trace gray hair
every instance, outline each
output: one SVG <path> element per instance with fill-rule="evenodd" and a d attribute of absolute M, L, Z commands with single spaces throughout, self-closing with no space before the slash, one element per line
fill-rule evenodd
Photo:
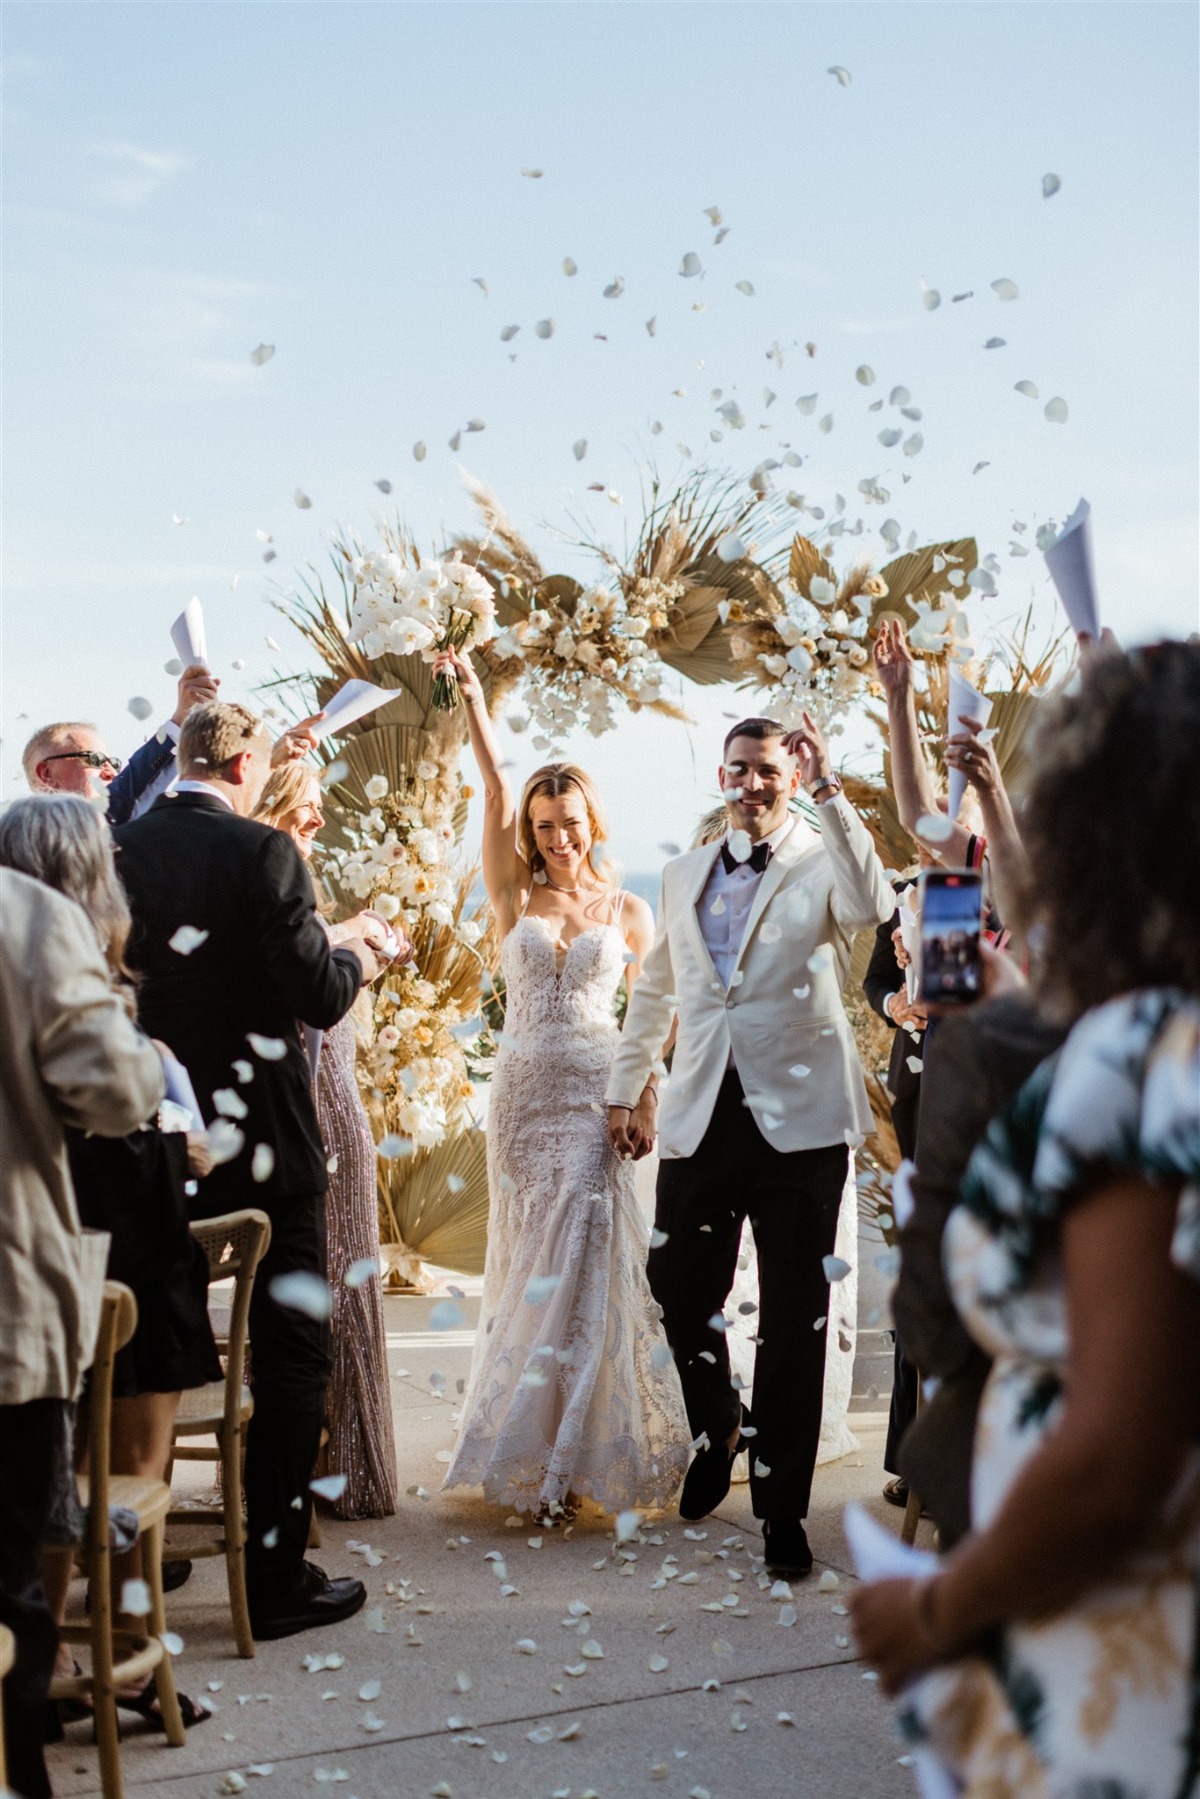
<path fill-rule="evenodd" d="M 11 803 L 0 816 L 0 864 L 26 874 L 74 900 L 87 915 L 114 975 L 126 974 L 123 957 L 131 927 L 131 915 L 127 899 L 117 874 L 111 834 L 100 808 L 76 794 L 40 793 Z"/>
<path fill-rule="evenodd" d="M 42 727 L 31 737 L 22 754 L 22 766 L 28 786 L 34 793 L 52 791 L 41 782 L 36 771 L 39 763 L 51 753 L 74 739 L 79 731 L 96 732 L 95 725 L 85 721 L 56 722 Z"/>

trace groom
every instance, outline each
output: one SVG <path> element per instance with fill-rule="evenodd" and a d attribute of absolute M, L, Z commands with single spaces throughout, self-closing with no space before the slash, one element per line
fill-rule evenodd
<path fill-rule="evenodd" d="M 749 718 L 729 731 L 718 776 L 730 822 L 724 839 L 678 856 L 664 867 L 657 933 L 631 998 L 608 1089 L 610 1135 L 619 1154 L 634 1153 L 629 1117 L 678 1015 L 672 1075 L 662 1103 L 655 1237 L 647 1271 L 680 1372 L 691 1428 L 703 1442 L 689 1469 L 679 1502 L 683 1518 L 703 1518 L 725 1498 L 738 1448 L 750 1450 L 753 1513 L 763 1520 L 766 1566 L 777 1578 L 801 1577 L 813 1567 L 804 1527 L 820 1431 L 829 1293 L 822 1259 L 832 1254 L 851 1141 L 872 1129 L 872 1120 L 851 1029 L 840 1000 L 854 934 L 890 919 L 895 899 L 868 833 L 843 794 L 820 730 L 806 712 L 802 729 L 788 733 L 771 719 Z M 733 1283 L 743 1221 L 749 1215 L 757 1246 L 760 1288 L 752 1422 L 732 1385 L 722 1309 Z M 803 782 L 817 808 L 818 831 L 794 813 L 789 802 Z"/>

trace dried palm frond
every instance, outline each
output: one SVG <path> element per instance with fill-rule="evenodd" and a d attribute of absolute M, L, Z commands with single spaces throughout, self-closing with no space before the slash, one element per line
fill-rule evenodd
<path fill-rule="evenodd" d="M 888 591 L 876 599 L 870 617 L 870 630 L 873 635 L 884 618 L 899 617 L 909 628 L 917 623 L 916 601 L 934 602 L 938 595 L 954 590 L 965 598 L 966 588 L 947 579 L 952 571 L 960 571 L 964 579 L 977 566 L 978 550 L 974 537 L 920 547 L 892 560 L 878 572 Z"/>
<path fill-rule="evenodd" d="M 809 539 L 802 534 L 797 534 L 793 540 L 789 554 L 788 575 L 791 584 L 800 595 L 812 603 L 810 589 L 814 576 L 820 576 L 836 587 L 837 579 L 834 570 L 818 547 Z"/>
<path fill-rule="evenodd" d="M 379 1184 L 381 1232 L 386 1241 L 402 1244 L 424 1261 L 469 1275 L 482 1274 L 486 1252 L 489 1199 L 486 1163 L 486 1140 L 483 1132 L 472 1128 L 432 1148 L 417 1150 L 410 1158 L 381 1161 Z"/>

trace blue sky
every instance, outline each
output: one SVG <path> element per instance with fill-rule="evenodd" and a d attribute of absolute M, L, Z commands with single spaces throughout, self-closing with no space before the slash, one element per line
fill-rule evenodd
<path fill-rule="evenodd" d="M 1197 11 L 1179 4 L 357 4 L 10 4 L 5 8 L 4 795 L 27 730 L 50 716 L 92 716 L 124 752 L 140 740 L 129 697 L 170 710 L 168 624 L 193 593 L 205 602 L 213 658 L 232 696 L 303 655 L 266 603 L 341 522 L 370 535 L 382 476 L 422 542 L 469 521 L 461 466 L 493 485 L 552 566 L 588 574 L 588 561 L 555 535 L 574 511 L 617 545 L 637 529 L 639 482 L 652 456 L 669 482 L 686 468 L 677 446 L 741 476 L 785 443 L 806 459 L 787 482 L 827 509 L 839 491 L 874 534 L 887 515 L 924 539 L 972 533 L 1002 560 L 1001 594 L 976 615 L 982 634 L 1036 603 L 1048 629 L 1052 614 L 1040 559 L 1009 560 L 1012 522 L 1063 518 L 1083 492 L 1092 500 L 1104 614 L 1124 639 L 1197 628 Z M 708 792 L 724 713 L 743 702 L 731 690 L 688 697 L 697 729 L 631 718 L 606 740 L 571 743 L 609 790 L 618 851 L 633 867 L 653 864 L 658 842 L 684 837 Z M 909 461 L 879 445 L 869 403 L 901 382 L 922 409 L 923 452 Z M 748 425 L 714 445 L 716 387 L 742 405 Z M 862 510 L 856 483 L 874 474 L 893 498 Z M 1070 404 L 1066 426 L 1046 422 L 1042 403 L 1057 394 Z M 447 440 L 472 417 L 487 421 L 454 455 Z M 730 230 L 720 246 L 702 209 L 716 204 Z M 518 776 L 535 758 L 527 739 L 511 739 Z M 700 254 L 703 278 L 679 278 L 684 252 Z M 944 295 L 938 312 L 922 309 L 922 278 Z M 1001 303 L 989 283 L 1016 280 L 1020 299 Z M 260 341 L 278 346 L 263 368 L 248 359 Z M 793 401 L 816 390 L 817 413 L 803 418 Z M 1038 402 L 1013 392 L 1019 378 L 1037 382 Z M 854 380 L 862 362 L 878 373 L 870 391 Z"/>

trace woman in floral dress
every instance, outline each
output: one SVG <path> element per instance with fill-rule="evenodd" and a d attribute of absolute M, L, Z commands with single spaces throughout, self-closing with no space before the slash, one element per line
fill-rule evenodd
<path fill-rule="evenodd" d="M 1053 703 L 1033 754 L 1037 773 L 1023 820 L 1044 999 L 1077 1018 L 1063 1049 L 1039 1067 L 976 1149 L 943 1242 L 948 1277 L 965 1324 L 994 1361 L 979 1416 L 972 1481 L 972 1531 L 930 1580 L 880 1582 L 859 1590 L 853 1608 L 860 1648 L 901 1700 L 902 1734 L 946 1773 L 941 1791 L 974 1799 L 1185 1799 L 1200 1783 L 1200 832 L 1200 644 L 1165 644 L 1127 655 L 1106 647 L 1087 659 L 1079 691 Z"/>

